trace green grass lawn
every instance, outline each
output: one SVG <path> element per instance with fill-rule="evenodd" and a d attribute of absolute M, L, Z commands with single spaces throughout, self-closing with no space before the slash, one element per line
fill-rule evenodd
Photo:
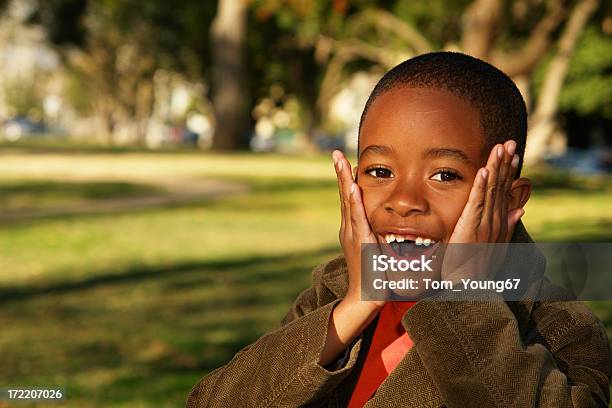
<path fill-rule="evenodd" d="M 175 407 L 182 405 L 187 392 L 201 376 L 228 361 L 236 351 L 277 326 L 295 296 L 309 285 L 311 268 L 340 251 L 337 240 L 339 220 L 338 197 L 332 165 L 328 157 L 311 157 L 239 154 L 225 155 L 174 153 L 39 152 L 0 150 L 0 212 L 22 207 L 33 208 L 76 205 L 134 195 L 163 194 L 163 189 L 151 181 L 161 177 L 167 180 L 219 179 L 248 185 L 249 192 L 194 201 L 190 204 L 109 213 L 44 215 L 0 220 L 0 351 L 0 386 L 63 386 L 68 391 L 65 406 Z M 525 224 L 537 241 L 612 241 L 612 190 L 608 181 L 533 175 L 537 186 L 526 209 Z M 592 304 L 607 326 L 612 329 L 612 307 L 606 302 Z"/>

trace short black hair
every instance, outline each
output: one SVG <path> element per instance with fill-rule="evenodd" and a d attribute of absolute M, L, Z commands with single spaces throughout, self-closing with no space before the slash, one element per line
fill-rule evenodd
<path fill-rule="evenodd" d="M 516 178 L 520 175 L 525 150 L 527 131 L 527 113 L 525 103 L 516 85 L 507 75 L 489 63 L 465 54 L 456 52 L 433 52 L 414 57 L 399 64 L 386 73 L 379 81 L 368 98 L 359 123 L 359 135 L 368 110 L 377 97 L 391 89 L 401 87 L 424 88 L 435 88 L 447 91 L 469 102 L 480 114 L 480 118 L 485 137 L 484 154 L 490 151 L 494 145 L 511 139 L 517 142 L 516 153 L 520 158 Z"/>

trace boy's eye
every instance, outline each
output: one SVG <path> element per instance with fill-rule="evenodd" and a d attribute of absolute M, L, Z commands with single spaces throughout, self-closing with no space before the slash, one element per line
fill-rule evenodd
<path fill-rule="evenodd" d="M 393 177 L 393 176 L 392 172 L 388 169 L 380 167 L 376 167 L 378 168 L 374 168 L 367 170 L 366 169 L 366 173 L 374 177 L 379 178 L 389 178 Z"/>
<path fill-rule="evenodd" d="M 438 172 L 432 176 L 432 179 L 435 180 L 446 183 L 461 179 L 461 178 L 456 172 L 449 170 L 443 170 Z"/>

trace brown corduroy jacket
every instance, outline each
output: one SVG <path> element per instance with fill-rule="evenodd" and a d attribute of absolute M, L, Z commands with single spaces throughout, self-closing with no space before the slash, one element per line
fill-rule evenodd
<path fill-rule="evenodd" d="M 504 302 L 496 292 L 480 292 L 465 301 L 444 301 L 445 293 L 440 291 L 439 298 L 420 301 L 405 314 L 402 323 L 415 344 L 366 404 L 367 408 L 410 407 L 608 407 L 610 395 L 611 355 L 609 342 L 603 325 L 583 303 L 571 301 L 536 301 Z M 280 328 L 265 335 L 236 354 L 230 362 L 207 375 L 194 386 L 187 398 L 187 407 L 227 408 L 240 407 L 346 407 L 361 371 L 378 318 L 374 320 L 334 363 L 324 367 L 317 363 L 327 336 L 328 321 L 334 307 L 347 293 L 348 279 L 345 259 L 341 256 L 314 268 L 312 286 L 300 294 L 283 320 Z M 520 267 L 532 268 L 538 274 L 543 267 L 542 255 L 536 253 Z M 533 242 L 520 222 L 511 242 Z M 543 280 L 542 287 L 546 289 L 547 281 Z"/>

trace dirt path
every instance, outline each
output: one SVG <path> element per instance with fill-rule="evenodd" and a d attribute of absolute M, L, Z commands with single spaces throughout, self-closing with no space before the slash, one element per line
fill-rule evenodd
<path fill-rule="evenodd" d="M 71 215 L 103 214 L 122 212 L 137 209 L 155 208 L 168 206 L 188 204 L 206 199 L 212 199 L 247 192 L 249 188 L 244 184 L 225 181 L 206 179 L 184 179 L 176 178 L 164 180 L 157 180 L 153 182 L 149 179 L 141 179 L 135 177 L 116 179 L 90 179 L 91 182 L 110 181 L 120 181 L 151 185 L 165 192 L 163 193 L 101 199 L 95 202 L 80 203 L 73 205 L 52 206 L 41 209 L 29 209 L 7 210 L 0 212 L 0 222 L 17 221 Z M 71 181 L 85 182 L 79 178 Z M 64 177 L 61 181 L 68 181 Z"/>

